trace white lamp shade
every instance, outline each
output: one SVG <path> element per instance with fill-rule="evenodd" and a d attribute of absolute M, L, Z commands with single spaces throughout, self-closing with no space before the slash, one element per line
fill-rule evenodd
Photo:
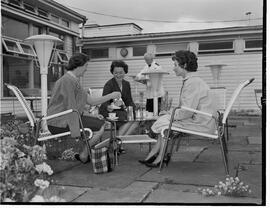
<path fill-rule="evenodd" d="M 48 67 L 48 65 L 51 55 L 52 50 L 55 43 L 63 42 L 58 38 L 53 36 L 47 35 L 36 35 L 29 37 L 24 41 L 34 45 L 38 58 L 41 70 L 43 70 Z"/>
<path fill-rule="evenodd" d="M 224 68 L 222 67 L 227 65 L 225 64 L 208 64 L 210 65 L 206 65 L 206 67 L 209 67 L 211 71 L 212 76 L 214 81 L 217 83 L 218 79 L 219 80 L 222 68 Z"/>

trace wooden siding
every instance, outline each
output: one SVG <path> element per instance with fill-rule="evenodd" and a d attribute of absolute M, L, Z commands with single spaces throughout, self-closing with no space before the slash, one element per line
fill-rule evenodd
<path fill-rule="evenodd" d="M 227 104 L 234 90 L 240 82 L 244 81 L 251 78 L 255 78 L 254 82 L 243 90 L 240 96 L 235 103 L 233 107 L 234 110 L 248 110 L 250 109 L 258 111 L 255 98 L 254 89 L 262 89 L 262 57 L 261 53 L 243 53 L 245 54 L 211 55 L 198 56 L 198 62 L 199 66 L 198 71 L 200 75 L 210 86 L 214 86 L 214 83 L 210 69 L 204 66 L 213 62 L 213 60 L 227 64 L 227 66 L 223 68 L 219 82 L 219 86 L 225 86 L 227 90 L 226 93 L 226 102 Z M 113 75 L 110 72 L 110 67 L 111 61 L 90 61 L 88 65 L 88 69 L 85 74 L 84 78 L 80 81 L 86 90 L 90 87 L 103 87 L 106 81 L 110 79 Z M 169 96 L 173 98 L 173 104 L 175 107 L 178 103 L 179 97 L 179 90 L 181 86 L 181 78 L 175 76 L 174 72 L 172 70 L 173 65 L 170 57 L 158 58 L 156 60 L 163 68 L 168 70 L 171 74 L 164 76 L 164 87 L 169 92 Z M 129 60 L 125 60 L 129 67 L 129 72 L 126 76 L 126 78 L 131 84 L 133 97 L 135 100 L 135 82 L 127 75 L 135 75 L 143 68 L 145 63 L 143 59 L 138 59 L 134 60 L 130 59 Z M 18 102 L 1 100 L 1 113 L 8 112 L 23 113 L 23 110 Z M 137 83 L 138 92 L 143 91 L 145 89 L 144 85 Z M 40 109 L 40 103 L 38 102 L 34 104 L 34 108 Z"/>

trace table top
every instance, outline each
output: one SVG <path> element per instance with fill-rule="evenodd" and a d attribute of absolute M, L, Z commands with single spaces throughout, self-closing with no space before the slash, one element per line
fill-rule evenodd
<path fill-rule="evenodd" d="M 148 121 L 152 121 L 157 120 L 158 116 L 155 117 L 154 115 L 153 117 L 139 118 L 131 120 L 126 120 L 112 119 L 108 117 L 109 118 L 105 118 L 108 120 L 112 122 L 122 121 L 127 122 L 133 122 Z"/>

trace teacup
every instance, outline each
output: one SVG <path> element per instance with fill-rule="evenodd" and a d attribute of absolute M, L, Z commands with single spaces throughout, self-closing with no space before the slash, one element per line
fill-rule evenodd
<path fill-rule="evenodd" d="M 116 113 L 109 113 L 109 118 L 111 119 L 115 119 L 116 117 Z"/>

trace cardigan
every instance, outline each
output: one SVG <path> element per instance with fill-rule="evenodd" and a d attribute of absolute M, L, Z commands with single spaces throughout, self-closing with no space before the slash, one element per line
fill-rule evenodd
<path fill-rule="evenodd" d="M 82 87 L 78 79 L 72 76 L 68 72 L 66 74 L 56 81 L 55 85 L 52 91 L 52 95 L 48 107 L 47 114 L 50 115 L 62 112 L 63 111 L 71 109 L 75 109 L 79 111 L 80 114 L 82 114 L 87 101 L 87 93 Z M 62 128 L 66 128 L 68 126 L 71 132 L 71 137 L 80 137 L 80 132 L 79 119 L 77 113 L 74 112 L 69 114 L 49 120 L 47 121 L 48 125 Z"/>
<path fill-rule="evenodd" d="M 103 96 L 113 92 L 116 91 L 122 92 L 121 93 L 121 97 L 126 107 L 127 106 L 133 106 L 134 111 L 135 109 L 135 105 L 132 98 L 130 84 L 129 82 L 123 79 L 122 82 L 122 91 L 119 87 L 115 78 L 112 78 L 106 82 L 103 88 Z M 108 115 L 107 106 L 111 104 L 113 101 L 112 99 L 106 102 L 105 102 L 100 106 L 99 111 L 104 117 L 108 117 Z"/>
<path fill-rule="evenodd" d="M 211 93 L 208 85 L 198 76 L 197 72 L 190 72 L 184 80 L 183 78 L 183 83 L 182 87 L 180 91 L 180 95 L 179 106 L 183 106 L 191 108 L 196 110 L 205 112 L 216 116 L 217 112 L 217 106 L 215 101 Z M 216 124 L 214 118 L 192 112 L 182 109 L 176 110 L 174 119 L 173 126 L 185 129 L 203 132 L 208 133 L 214 133 L 216 129 Z M 161 133 L 160 132 L 162 128 L 169 125 L 170 117 L 171 115 L 168 114 L 160 117 L 152 126 L 152 130 L 157 133 Z"/>

